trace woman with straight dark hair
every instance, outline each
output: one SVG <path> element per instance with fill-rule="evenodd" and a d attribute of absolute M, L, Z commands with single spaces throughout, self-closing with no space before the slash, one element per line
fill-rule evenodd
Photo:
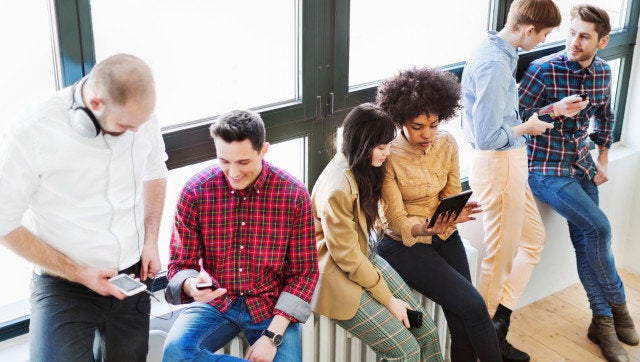
<path fill-rule="evenodd" d="M 387 360 L 400 361 L 442 361 L 436 327 L 402 279 L 384 260 L 375 254 L 369 240 L 378 222 L 378 205 L 381 193 L 384 172 L 381 167 L 389 153 L 389 143 L 395 138 L 396 128 L 390 117 L 377 106 L 367 103 L 355 107 L 346 117 L 343 124 L 343 140 L 341 149 L 328 164 L 316 182 L 311 196 L 316 226 L 316 237 L 321 275 L 311 304 L 315 312 L 336 320 L 339 325 L 368 344 L 374 351 Z M 411 327 L 408 316 L 408 308 L 422 313 Z"/>

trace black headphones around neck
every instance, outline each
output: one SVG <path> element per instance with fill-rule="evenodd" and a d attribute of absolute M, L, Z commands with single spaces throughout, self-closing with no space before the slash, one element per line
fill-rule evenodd
<path fill-rule="evenodd" d="M 97 119 L 91 110 L 85 107 L 79 106 L 79 103 L 76 101 L 77 97 L 81 97 L 81 90 L 87 78 L 85 77 L 74 84 L 72 90 L 72 103 L 69 109 L 70 117 L 70 125 L 79 135 L 89 138 L 95 138 L 100 134 L 101 128 Z"/>

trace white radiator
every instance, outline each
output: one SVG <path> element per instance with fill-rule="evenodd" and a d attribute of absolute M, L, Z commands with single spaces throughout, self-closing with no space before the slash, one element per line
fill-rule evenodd
<path fill-rule="evenodd" d="M 374 352 L 364 343 L 346 331 L 328 318 L 314 314 L 309 319 L 302 327 L 302 361 L 307 362 L 374 362 L 379 360 Z M 445 317 L 440 307 L 431 301 L 414 291 L 415 296 L 419 298 L 428 314 L 433 318 L 438 328 L 441 346 L 441 350 L 445 353 L 445 360 L 450 360 L 449 355 L 450 338 Z M 152 318 L 148 362 L 161 361 L 162 346 L 170 323 Z M 231 342 L 218 352 L 241 357 L 248 346 L 243 337 L 236 337 Z M 478 259 L 478 252 L 468 241 L 464 240 L 465 249 L 467 254 L 472 280 L 475 284 Z M 176 310 L 173 320 L 178 314 Z"/>

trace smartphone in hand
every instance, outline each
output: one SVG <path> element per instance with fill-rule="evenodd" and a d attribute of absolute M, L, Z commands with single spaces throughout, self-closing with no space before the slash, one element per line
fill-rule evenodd
<path fill-rule="evenodd" d="M 408 309 L 407 310 L 407 316 L 409 321 L 410 327 L 411 328 L 418 328 L 422 326 L 422 313 L 419 311 Z"/>
<path fill-rule="evenodd" d="M 145 290 L 147 290 L 147 286 L 141 282 L 133 278 L 126 274 L 120 274 L 116 276 L 109 279 L 109 282 L 115 286 L 126 295 L 129 296 L 134 295 Z"/>
<path fill-rule="evenodd" d="M 211 291 L 214 291 L 219 288 L 217 287 L 211 282 L 202 282 L 196 284 L 196 289 L 200 290 L 211 289 Z"/>

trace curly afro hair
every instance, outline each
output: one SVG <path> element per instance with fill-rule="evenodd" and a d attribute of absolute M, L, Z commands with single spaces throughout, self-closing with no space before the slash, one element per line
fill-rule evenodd
<path fill-rule="evenodd" d="M 379 86 L 376 98 L 376 103 L 391 116 L 394 122 L 400 128 L 408 121 L 422 115 L 437 115 L 440 121 L 446 121 L 455 115 L 461 107 L 459 103 L 460 95 L 460 85 L 456 76 L 449 72 L 443 71 L 439 68 L 434 67 L 414 68 L 401 71 L 397 76 L 387 79 Z"/>

